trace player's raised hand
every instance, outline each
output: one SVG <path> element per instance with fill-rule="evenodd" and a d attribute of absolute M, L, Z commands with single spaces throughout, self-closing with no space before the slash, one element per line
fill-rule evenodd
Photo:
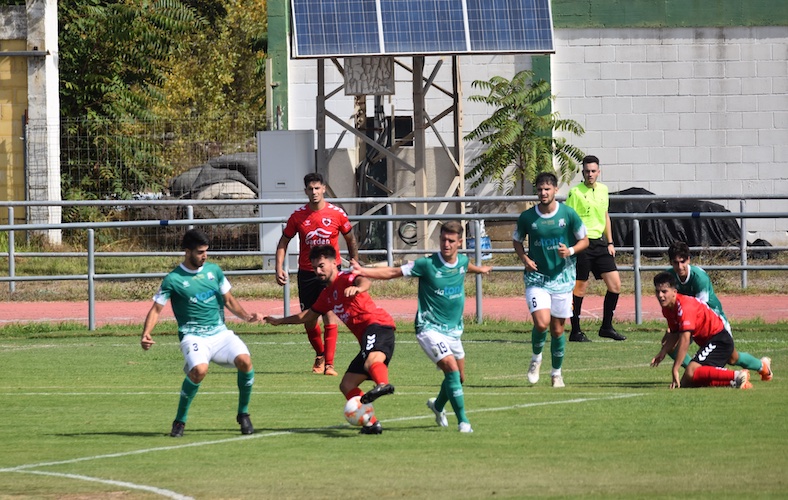
<path fill-rule="evenodd" d="M 344 291 L 345 298 L 346 297 L 352 297 L 356 295 L 362 291 L 356 286 L 348 286 Z"/>

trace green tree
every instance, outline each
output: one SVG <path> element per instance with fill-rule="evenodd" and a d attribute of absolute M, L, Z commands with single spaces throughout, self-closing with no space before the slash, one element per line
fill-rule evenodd
<path fill-rule="evenodd" d="M 526 194 L 526 181 L 532 185 L 537 175 L 544 171 L 555 172 L 560 182 L 568 182 L 577 173 L 584 154 L 580 149 L 568 143 L 565 137 L 554 136 L 552 132 L 566 132 L 580 136 L 585 132 L 582 126 L 574 120 L 560 119 L 557 113 L 549 113 L 551 99 L 549 83 L 544 81 L 533 82 L 533 71 L 523 69 L 510 80 L 496 75 L 488 81 L 478 80 L 473 82 L 471 86 L 488 91 L 487 95 L 471 95 L 469 101 L 484 103 L 496 108 L 490 117 L 484 120 L 466 136 L 465 140 L 477 140 L 486 147 L 484 151 L 471 161 L 472 169 L 466 173 L 465 178 L 472 179 L 471 189 L 491 181 L 503 193 L 512 194 L 516 187 L 520 187 L 520 194 Z M 554 160 L 558 167 L 556 171 L 553 165 Z"/>

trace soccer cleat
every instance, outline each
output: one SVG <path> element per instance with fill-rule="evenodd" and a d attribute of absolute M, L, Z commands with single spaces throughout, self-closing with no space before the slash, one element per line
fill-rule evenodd
<path fill-rule="evenodd" d="M 312 370 L 313 373 L 318 374 L 323 374 L 325 366 L 325 357 L 321 355 L 315 356 L 315 358 Z"/>
<path fill-rule="evenodd" d="M 338 374 L 333 365 L 327 364 L 326 363 L 324 371 L 324 375 L 329 376 L 338 376 Z"/>
<path fill-rule="evenodd" d="M 373 402 L 380 397 L 394 393 L 395 389 L 393 385 L 386 383 L 388 384 L 380 384 L 375 387 L 368 392 L 361 396 L 360 400 L 362 404 L 368 404 Z"/>
<path fill-rule="evenodd" d="M 768 381 L 772 380 L 773 374 L 771 368 L 771 359 L 772 358 L 768 357 L 761 358 L 762 366 L 759 372 L 762 381 Z"/>
<path fill-rule="evenodd" d="M 448 427 L 448 423 L 446 415 L 445 410 L 438 411 L 435 407 L 436 398 L 429 398 L 426 404 L 430 410 L 432 410 L 435 415 L 435 420 L 438 425 L 442 427 Z"/>
<path fill-rule="evenodd" d="M 588 338 L 585 333 L 581 331 L 576 332 L 572 331 L 567 339 L 571 342 L 591 342 L 591 339 Z"/>
<path fill-rule="evenodd" d="M 529 367 L 527 374 L 527 378 L 530 384 L 535 384 L 539 381 L 539 372 L 541 364 L 541 361 L 532 360 Z"/>
<path fill-rule="evenodd" d="M 600 328 L 599 333 L 599 337 L 609 338 L 618 341 L 622 341 L 626 340 L 626 336 L 619 333 L 612 327 L 608 328 Z"/>
<path fill-rule="evenodd" d="M 170 435 L 172 437 L 182 437 L 184 432 L 185 424 L 186 423 L 176 420 L 174 421 L 173 422 L 172 427 Z"/>
<path fill-rule="evenodd" d="M 362 427 L 359 432 L 361 434 L 373 435 L 382 434 L 383 430 L 380 421 L 376 421 L 374 424 L 368 424 Z"/>
<path fill-rule="evenodd" d="M 749 380 L 750 379 L 750 375 L 748 370 L 739 370 L 735 372 L 735 375 L 733 387 L 736 388 L 745 390 L 746 389 L 751 389 L 752 385 Z"/>
<path fill-rule="evenodd" d="M 458 429 L 460 433 L 473 433 L 473 430 L 469 422 L 460 422 L 458 426 Z"/>
<path fill-rule="evenodd" d="M 237 415 L 237 421 L 241 427 L 241 433 L 245 435 L 254 434 L 254 429 L 248 413 L 242 413 Z"/>
<path fill-rule="evenodd" d="M 562 376 L 562 375 L 558 374 L 560 375 L 553 375 L 551 378 L 551 383 L 553 388 L 564 388 L 565 386 Z"/>

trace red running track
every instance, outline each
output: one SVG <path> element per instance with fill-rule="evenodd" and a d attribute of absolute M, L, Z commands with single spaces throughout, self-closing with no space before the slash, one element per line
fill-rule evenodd
<path fill-rule="evenodd" d="M 0 324 L 32 322 L 80 322 L 88 325 L 88 302 L 18 302 L 8 301 L 0 310 Z M 788 297 L 779 295 L 746 296 L 742 295 L 719 296 L 729 320 L 761 319 L 769 324 L 788 319 Z M 97 326 L 109 324 L 142 324 L 151 305 L 150 301 L 134 302 L 111 301 L 95 303 L 95 318 Z M 530 321 L 524 297 L 497 297 L 483 299 L 482 310 L 484 318 L 506 319 L 516 321 Z M 374 301 L 397 319 L 407 320 L 414 317 L 416 308 L 415 299 L 375 299 L 373 294 Z M 266 315 L 283 315 L 283 300 L 253 300 L 241 302 L 249 312 L 260 312 Z M 621 296 L 616 313 L 616 319 L 620 321 L 635 321 L 634 296 Z M 584 300 L 582 318 L 601 319 L 603 296 L 589 296 Z M 649 295 L 642 298 L 643 320 L 662 319 L 659 306 L 655 298 Z M 466 303 L 466 314 L 476 315 L 475 297 L 470 297 Z M 173 319 L 171 308 L 167 305 L 162 314 L 161 319 Z M 291 301 L 291 313 L 298 312 L 298 302 Z M 232 315 L 228 313 L 228 320 L 232 320 Z"/>

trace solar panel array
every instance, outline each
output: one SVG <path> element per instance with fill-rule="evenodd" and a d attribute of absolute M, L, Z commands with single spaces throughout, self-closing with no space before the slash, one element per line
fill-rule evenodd
<path fill-rule="evenodd" d="M 377 55 L 492 53 L 541 53 L 553 51 L 553 26 L 549 0 L 291 0 L 293 20 L 293 55 L 297 58 L 308 58 Z"/>

